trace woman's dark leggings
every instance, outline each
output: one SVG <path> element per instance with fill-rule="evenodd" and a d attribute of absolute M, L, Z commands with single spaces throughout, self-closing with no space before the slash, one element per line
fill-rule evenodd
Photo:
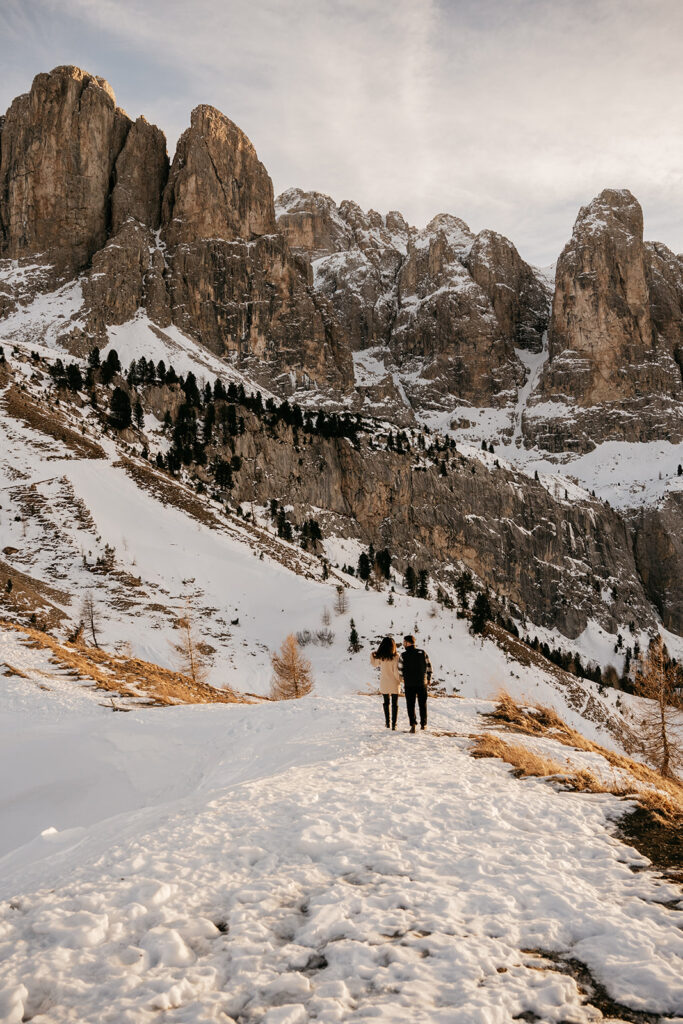
<path fill-rule="evenodd" d="M 397 720 L 398 708 L 398 694 L 383 694 L 383 703 L 386 727 L 390 728 L 390 719 L 389 715 L 390 697 L 391 699 L 391 728 L 395 729 Z"/>

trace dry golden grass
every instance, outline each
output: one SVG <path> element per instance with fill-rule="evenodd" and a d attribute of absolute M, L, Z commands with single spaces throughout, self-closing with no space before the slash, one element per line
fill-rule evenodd
<path fill-rule="evenodd" d="M 218 689 L 207 684 L 194 681 L 187 676 L 131 656 L 111 654 L 101 649 L 59 641 L 41 631 L 0 620 L 0 626 L 20 632 L 28 644 L 51 652 L 52 660 L 84 680 L 91 680 L 95 687 L 127 697 L 145 697 L 151 704 L 163 706 L 178 704 L 217 703 L 245 703 L 244 699 L 228 688 Z"/>
<path fill-rule="evenodd" d="M 62 442 L 77 458 L 102 459 L 107 456 L 99 444 L 66 425 L 59 410 L 50 410 L 49 414 L 39 407 L 14 384 L 6 392 L 3 404 L 9 415 L 24 422 L 28 427 Z"/>
<path fill-rule="evenodd" d="M 622 773 L 621 779 L 606 783 L 586 768 L 575 770 L 560 768 L 569 786 L 577 791 L 612 794 L 618 796 L 629 796 L 661 821 L 678 828 L 683 825 L 683 784 L 676 780 L 664 777 L 651 768 L 631 758 L 613 751 L 587 739 L 571 727 L 552 709 L 540 704 L 521 705 L 506 692 L 501 690 L 495 709 L 483 717 L 513 732 L 534 736 L 545 736 L 573 749 L 598 754 L 610 765 Z M 518 765 L 502 753 L 479 753 L 478 756 L 498 756 L 512 764 Z M 556 770 L 532 774 L 556 775 Z M 513 749 L 515 745 L 501 741 L 502 746 Z M 500 739 L 494 734 L 486 734 L 493 739 Z M 526 750 L 522 745 L 518 750 Z"/>
<path fill-rule="evenodd" d="M 22 618 L 35 614 L 39 623 L 47 628 L 55 628 L 65 619 L 65 613 L 56 605 L 69 603 L 69 594 L 58 589 L 19 570 L 14 566 L 0 557 L 0 612 Z M 7 593 L 5 586 L 7 579 L 13 580 L 11 593 Z"/>
<path fill-rule="evenodd" d="M 30 677 L 17 667 L 6 661 L 2 663 L 4 666 L 4 670 L 2 674 L 6 676 L 15 676 L 26 679 Z"/>
<path fill-rule="evenodd" d="M 521 777 L 539 777 L 566 774 L 568 767 L 552 759 L 537 754 L 520 744 L 508 743 L 499 736 L 492 733 L 475 736 L 476 742 L 471 752 L 474 757 L 493 757 L 498 758 L 513 766 Z"/>
<path fill-rule="evenodd" d="M 530 735 L 547 736 L 569 747 L 580 750 L 599 754 L 613 767 L 627 773 L 638 782 L 665 792 L 674 804 L 679 805 L 683 814 L 683 783 L 675 779 L 666 778 L 650 767 L 628 756 L 620 754 L 586 738 L 570 726 L 552 709 L 540 704 L 519 705 L 506 691 L 501 691 L 495 709 L 486 716 L 489 720 L 512 731 Z"/>

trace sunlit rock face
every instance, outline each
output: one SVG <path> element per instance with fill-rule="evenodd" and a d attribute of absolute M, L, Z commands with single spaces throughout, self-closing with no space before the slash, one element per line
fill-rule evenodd
<path fill-rule="evenodd" d="M 606 190 L 579 212 L 573 233 L 558 262 L 549 337 L 549 359 L 542 376 L 538 399 L 558 402 L 560 415 L 527 420 L 527 435 L 552 451 L 567 447 L 585 448 L 610 437 L 644 441 L 666 436 L 673 440 L 683 438 L 683 396 L 680 355 L 683 332 L 683 279 L 681 261 L 660 244 L 643 242 L 643 219 L 640 204 L 627 190 Z"/>

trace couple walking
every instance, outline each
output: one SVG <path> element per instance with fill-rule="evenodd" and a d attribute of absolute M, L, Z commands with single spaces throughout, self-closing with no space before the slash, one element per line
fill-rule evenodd
<path fill-rule="evenodd" d="M 410 724 L 410 732 L 415 734 L 416 728 L 415 704 L 417 700 L 419 709 L 421 729 L 425 730 L 427 723 L 427 688 L 432 676 L 432 667 L 428 656 L 424 650 L 416 648 L 414 635 L 406 635 L 403 640 L 404 652 L 399 656 L 396 643 L 391 636 L 384 637 L 376 652 L 370 654 L 371 665 L 380 668 L 380 691 L 382 695 L 386 727 L 390 728 L 390 718 L 389 711 L 391 698 L 391 729 L 395 731 L 398 711 L 398 697 L 403 683 L 407 710 Z"/>

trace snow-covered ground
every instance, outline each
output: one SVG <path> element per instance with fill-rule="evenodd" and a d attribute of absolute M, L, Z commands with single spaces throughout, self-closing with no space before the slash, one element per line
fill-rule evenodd
<path fill-rule="evenodd" d="M 619 720 L 617 694 L 578 680 L 570 687 L 539 668 L 523 668 L 490 641 L 474 639 L 454 613 L 397 592 L 393 601 L 346 578 L 347 610 L 335 611 L 337 577 L 323 582 L 320 561 L 208 502 L 184 491 L 187 508 L 135 483 L 121 456 L 111 439 L 101 438 L 105 459 L 78 458 L 60 441 L 6 415 L 0 418 L 0 549 L 11 570 L 48 586 L 52 602 L 74 621 L 81 596 L 92 593 L 103 615 L 100 642 L 173 667 L 176 617 L 190 598 L 215 684 L 264 695 L 270 686 L 270 654 L 290 631 L 318 630 L 330 614 L 331 646 L 307 645 L 316 683 L 314 694 L 298 702 L 146 708 L 127 701 L 128 713 L 114 713 L 100 694 L 71 677 L 13 630 L 0 631 L 0 1020 L 137 1024 L 155 1021 L 291 1024 L 319 1021 L 506 1022 L 525 1012 L 547 1022 L 596 1020 L 574 982 L 528 950 L 566 953 L 586 964 L 615 1000 L 656 1013 L 683 1013 L 681 916 L 666 905 L 680 894 L 644 867 L 644 858 L 612 837 L 613 819 L 626 808 L 613 797 L 565 793 L 549 782 L 515 779 L 503 763 L 471 759 L 469 736 L 483 729 L 480 713 L 499 688 L 549 704 L 587 736 L 610 746 L 616 742 L 589 708 Z M 408 736 L 403 707 L 398 733 L 386 733 L 367 652 L 383 633 L 414 632 L 431 655 L 437 684 L 462 697 L 431 699 L 429 732 Z M 327 541 L 332 562 L 358 557 L 352 541 Z M 357 655 L 347 650 L 352 618 L 364 645 Z M 96 559 L 115 549 L 111 569 L 96 572 Z M 95 433 L 86 407 L 80 429 Z M 563 763 L 568 749 L 557 747 L 552 755 Z M 585 643 L 605 643 L 593 630 Z"/>
<path fill-rule="evenodd" d="M 283 704 L 209 705 L 111 714 L 89 689 L 53 678 L 38 654 L 15 640 L 7 653 L 24 676 L 5 678 L 2 719 L 3 836 L 19 842 L 0 862 L 0 1019 L 10 1024 L 29 1018 L 53 1022 L 241 1021 L 286 1024 L 309 1021 L 507 1022 L 525 1011 L 547 1022 L 597 1020 L 572 979 L 539 962 L 530 949 L 565 954 L 583 961 L 614 999 L 634 1008 L 669 1014 L 683 1013 L 683 941 L 676 912 L 664 904 L 681 896 L 676 887 L 641 869 L 646 859 L 611 836 L 611 820 L 625 808 L 613 797 L 561 792 L 548 781 L 516 780 L 503 763 L 469 757 L 469 734 L 482 729 L 481 700 L 431 700 L 429 732 L 408 735 L 403 708 L 396 734 L 383 729 L 379 698 L 359 695 L 353 675 L 340 672 L 338 690 Z M 27 806 L 35 818 L 32 838 L 12 824 Z"/>
<path fill-rule="evenodd" d="M 460 446 L 481 447 L 482 440 L 494 446 L 496 458 L 533 477 L 536 472 L 552 479 L 557 477 L 557 486 L 564 488 L 566 479 L 573 482 L 619 510 L 655 505 L 671 492 L 683 490 L 683 475 L 678 475 L 678 466 L 683 464 L 683 446 L 666 441 L 641 442 L 607 441 L 600 443 L 590 453 L 580 454 L 565 452 L 555 455 L 536 448 L 525 448 L 521 440 L 521 418 L 529 391 L 530 382 L 539 368 L 539 357 L 527 353 L 526 362 L 531 365 L 530 374 L 517 407 L 495 408 L 458 406 L 449 411 L 431 412 L 420 418 L 430 428 L 452 436 Z"/>

